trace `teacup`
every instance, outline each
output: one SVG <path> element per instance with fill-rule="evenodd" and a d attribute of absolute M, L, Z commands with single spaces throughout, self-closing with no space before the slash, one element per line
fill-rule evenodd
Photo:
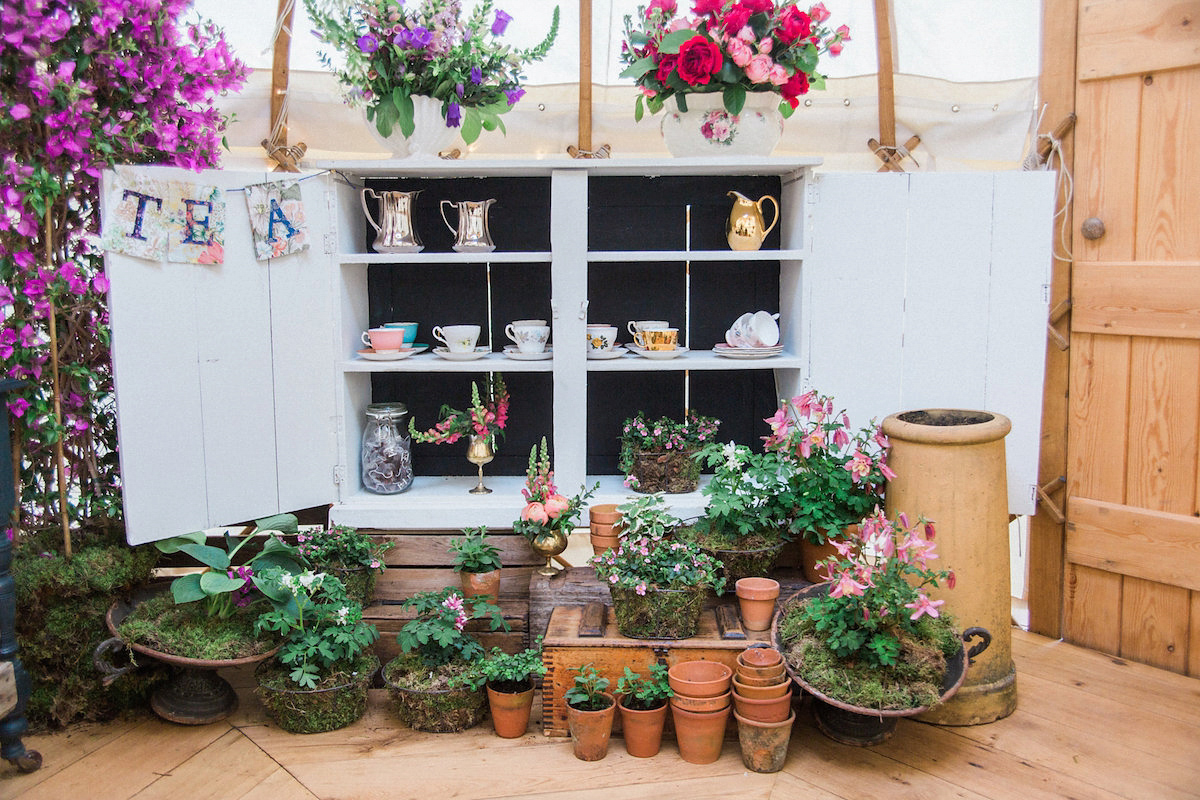
<path fill-rule="evenodd" d="M 384 324 L 383 328 L 394 329 L 400 329 L 404 331 L 404 347 L 410 347 L 415 340 L 419 323 L 413 322 L 390 322 Z"/>
<path fill-rule="evenodd" d="M 405 347 L 404 335 L 405 329 L 382 327 L 380 328 L 372 328 L 360 335 L 362 342 L 377 351 L 394 351 Z"/>
<path fill-rule="evenodd" d="M 521 320 L 508 324 L 505 328 L 506 335 L 517 345 L 517 349 L 522 353 L 534 354 L 544 352 L 550 335 L 550 327 L 544 324 L 527 324 L 539 321 L 533 320 Z"/>
<path fill-rule="evenodd" d="M 433 337 L 444 343 L 451 353 L 466 353 L 474 351 L 482 328 L 478 325 L 451 325 L 445 327 L 435 326 L 432 331 Z"/>
<path fill-rule="evenodd" d="M 659 330 L 668 329 L 670 326 L 669 322 L 664 320 L 642 320 L 640 321 L 629 321 L 627 325 L 628 330 L 631 335 L 635 334 L 639 331 L 650 330 Z"/>
<path fill-rule="evenodd" d="M 615 326 L 595 325 L 587 325 L 587 348 L 589 352 L 610 351 L 615 346 L 618 330 Z"/>
<path fill-rule="evenodd" d="M 634 343 L 646 350 L 657 351 L 675 350 L 678 344 L 678 329 L 674 328 L 639 330 L 634 335 Z"/>

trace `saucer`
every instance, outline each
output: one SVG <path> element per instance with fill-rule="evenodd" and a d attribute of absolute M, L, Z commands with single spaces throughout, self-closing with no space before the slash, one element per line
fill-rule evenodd
<path fill-rule="evenodd" d="M 625 346 L 618 345 L 607 351 L 599 350 L 595 351 L 589 350 L 587 353 L 587 358 L 593 360 L 608 360 L 618 358 L 628 352 Z"/>
<path fill-rule="evenodd" d="M 362 359 L 374 361 L 394 361 L 404 359 L 421 352 L 427 349 L 427 345 L 416 345 L 413 347 L 404 349 L 376 352 L 373 348 L 369 348 L 357 351 L 357 355 Z"/>
<path fill-rule="evenodd" d="M 672 350 L 648 350 L 642 349 L 635 351 L 639 355 L 646 358 L 654 360 L 666 360 L 675 358 L 688 352 L 688 348 L 684 347 L 678 347 Z"/>
<path fill-rule="evenodd" d="M 472 352 L 451 352 L 445 347 L 435 347 L 433 352 L 441 358 L 452 361 L 470 361 L 482 358 L 492 352 L 488 346 L 479 346 Z"/>
<path fill-rule="evenodd" d="M 543 352 L 533 353 L 523 353 L 516 346 L 510 345 L 504 347 L 504 355 L 508 358 L 520 361 L 533 361 L 548 360 L 553 357 L 552 347 L 548 346 Z"/>
<path fill-rule="evenodd" d="M 713 346 L 713 353 L 719 356 L 738 359 L 756 359 L 776 356 L 783 352 L 782 345 L 758 348 L 748 347 L 733 347 L 723 343 L 719 343 Z"/>

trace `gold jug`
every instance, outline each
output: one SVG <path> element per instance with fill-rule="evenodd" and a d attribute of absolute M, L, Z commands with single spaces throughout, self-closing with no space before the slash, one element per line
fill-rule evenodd
<path fill-rule="evenodd" d="M 728 191 L 727 196 L 736 198 L 727 224 L 727 240 L 731 249 L 737 251 L 750 251 L 759 249 L 768 233 L 774 228 L 779 219 L 779 210 L 777 202 L 771 195 L 765 195 L 756 202 L 736 191 Z M 770 225 L 764 228 L 762 205 L 764 201 L 770 201 L 774 209 L 774 217 Z"/>
<path fill-rule="evenodd" d="M 369 223 L 377 235 L 372 247 L 377 253 L 413 253 L 422 251 L 423 246 L 413 226 L 413 204 L 417 195 L 424 190 L 419 189 L 411 192 L 395 191 L 376 192 L 369 188 L 364 188 L 360 194 L 361 205 Z M 366 202 L 368 195 L 379 202 L 379 221 L 372 216 Z"/>

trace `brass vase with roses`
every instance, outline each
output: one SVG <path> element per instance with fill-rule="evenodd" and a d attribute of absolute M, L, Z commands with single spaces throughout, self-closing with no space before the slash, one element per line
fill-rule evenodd
<path fill-rule="evenodd" d="M 560 494 L 555 484 L 546 438 L 542 437 L 540 444 L 531 448 L 528 465 L 526 485 L 522 490 L 525 505 L 518 520 L 513 523 L 514 531 L 525 536 L 534 552 L 548 560 L 538 573 L 548 577 L 558 572 L 552 565 L 552 559 L 566 549 L 571 531 L 576 527 L 585 501 L 592 496 L 599 487 L 598 483 L 589 489 L 581 486 L 580 492 L 570 498 Z"/>

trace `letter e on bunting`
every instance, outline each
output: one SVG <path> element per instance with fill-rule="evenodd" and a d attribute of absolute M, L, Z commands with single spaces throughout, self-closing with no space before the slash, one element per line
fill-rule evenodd
<path fill-rule="evenodd" d="M 167 246 L 166 211 L 166 186 L 160 182 L 138 178 L 132 181 L 127 180 L 118 172 L 110 190 L 100 245 L 105 249 L 144 259 L 162 260 L 166 253 Z"/>
<path fill-rule="evenodd" d="M 225 202 L 222 191 L 216 187 L 178 183 L 172 185 L 168 214 L 169 226 L 168 261 L 205 264 L 222 264 L 224 259 Z"/>
<path fill-rule="evenodd" d="M 281 181 L 250 185 L 245 188 L 256 259 L 266 260 L 308 249 L 308 236 L 299 181 Z"/>

